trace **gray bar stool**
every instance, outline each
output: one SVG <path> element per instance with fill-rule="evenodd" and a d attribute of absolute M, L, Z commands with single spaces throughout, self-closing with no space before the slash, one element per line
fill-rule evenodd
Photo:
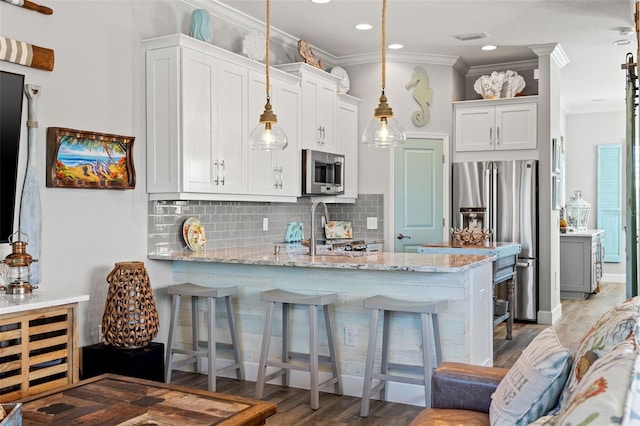
<path fill-rule="evenodd" d="M 333 384 L 336 395 L 342 395 L 342 386 L 338 368 L 332 317 L 328 306 L 337 300 L 337 293 L 321 295 L 305 295 L 277 289 L 261 292 L 261 300 L 268 302 L 256 387 L 256 399 L 262 399 L 265 383 L 277 377 L 282 375 L 282 386 L 289 387 L 289 370 L 309 371 L 310 375 L 310 391 L 311 407 L 314 411 L 319 408 L 319 387 Z M 310 353 L 306 354 L 289 351 L 289 332 L 290 310 L 292 304 L 307 305 L 309 309 L 309 323 Z M 268 360 L 274 309 L 276 303 L 282 303 L 283 312 L 282 317 L 282 362 Z M 317 315 L 318 305 L 323 307 L 329 351 L 329 356 L 318 354 Z M 332 378 L 320 383 L 318 381 L 318 363 L 331 364 Z M 280 367 L 276 372 L 266 375 L 267 366 Z M 295 365 L 290 363 L 291 358 L 305 361 L 304 365 Z"/>
<path fill-rule="evenodd" d="M 374 296 L 364 300 L 364 308 L 372 310 L 370 331 L 365 371 L 361 409 L 361 417 L 367 417 L 369 413 L 370 399 L 375 392 L 380 392 L 380 400 L 386 401 L 387 393 L 386 381 L 393 381 L 412 384 L 423 385 L 425 390 L 425 407 L 431 407 L 431 378 L 432 372 L 442 361 L 442 355 L 438 319 L 438 315 L 448 307 L 448 301 L 422 302 L 406 301 L 398 300 L 383 296 Z M 389 339 L 391 312 L 419 313 L 421 317 L 423 365 L 418 366 L 394 363 L 389 363 Z M 373 373 L 378 329 L 378 320 L 380 311 L 383 311 L 383 325 L 381 363 L 381 374 Z M 409 377 L 389 374 L 389 368 L 418 374 L 422 377 Z M 436 364 L 433 363 L 430 343 L 431 339 L 430 321 L 433 329 L 433 338 L 436 356 Z M 372 389 L 372 379 L 379 379 L 380 383 Z"/>
<path fill-rule="evenodd" d="M 214 288 L 205 287 L 189 283 L 184 283 L 167 287 L 168 295 L 173 295 L 172 302 L 172 315 L 170 321 L 169 342 L 166 355 L 166 365 L 165 382 L 170 383 L 172 370 L 181 366 L 195 362 L 197 374 L 201 371 L 200 357 L 208 358 L 208 391 L 216 391 L 216 376 L 235 369 L 238 380 L 244 380 L 244 372 L 239 356 L 238 335 L 231 300 L 231 296 L 238 293 L 238 286 Z M 182 296 L 190 296 L 192 305 L 192 320 L 191 324 L 193 345 L 191 350 L 175 348 L 175 334 L 179 316 L 180 300 Z M 215 333 L 215 298 L 225 298 L 227 315 L 231 339 L 231 343 L 216 342 Z M 200 341 L 198 306 L 200 297 L 207 298 L 208 313 L 207 332 L 207 342 Z M 232 349 L 235 363 L 226 367 L 216 368 L 216 348 Z M 173 362 L 174 354 L 190 355 L 185 359 Z M 205 350 L 200 350 L 199 347 L 205 347 Z"/>

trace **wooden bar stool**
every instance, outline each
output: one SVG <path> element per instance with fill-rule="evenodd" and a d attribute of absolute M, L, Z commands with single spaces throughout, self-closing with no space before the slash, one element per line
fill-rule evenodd
<path fill-rule="evenodd" d="M 256 399 L 262 399 L 265 383 L 277 377 L 282 375 L 282 386 L 289 387 L 289 370 L 309 371 L 310 375 L 310 391 L 311 407 L 314 411 L 319 408 L 319 387 L 333 384 L 336 395 L 342 395 L 342 386 L 337 363 L 335 340 L 332 317 L 330 312 L 329 305 L 337 300 L 337 293 L 321 295 L 305 295 L 282 290 L 269 290 L 261 293 L 261 300 L 268 302 L 256 387 Z M 289 351 L 289 332 L 290 310 L 292 304 L 307 305 L 309 309 L 309 354 Z M 268 360 L 274 309 L 276 303 L 282 303 L 282 362 Z M 329 352 L 328 356 L 318 354 L 317 315 L 318 306 L 323 306 Z M 320 383 L 318 381 L 318 363 L 331 364 L 332 378 Z M 278 367 L 278 370 L 266 376 L 267 366 Z M 291 359 L 301 360 L 305 361 L 304 365 L 296 365 L 289 363 Z"/>
<path fill-rule="evenodd" d="M 424 302 L 404 301 L 382 296 L 374 296 L 364 300 L 364 308 L 372 310 L 367 356 L 366 361 L 361 410 L 361 417 L 367 417 L 369 413 L 370 399 L 375 392 L 380 392 L 380 400 L 386 401 L 387 393 L 386 381 L 393 381 L 414 384 L 423 385 L 425 390 L 425 407 L 431 407 L 431 378 L 432 372 L 442 361 L 442 355 L 438 319 L 438 315 L 448 307 L 448 301 Z M 418 366 L 394 363 L 389 363 L 389 341 L 391 312 L 419 313 L 421 318 L 423 365 Z M 383 325 L 381 363 L 381 374 L 373 373 L 378 329 L 378 320 L 380 311 L 383 311 Z M 389 373 L 390 368 L 418 374 L 422 377 L 411 377 L 395 375 Z M 432 360 L 431 341 L 431 326 L 433 330 L 433 340 L 435 348 L 436 358 L 435 365 Z M 380 383 L 372 389 L 372 379 L 379 379 Z"/>
<path fill-rule="evenodd" d="M 244 380 L 244 374 L 239 355 L 238 336 L 231 300 L 231 296 L 238 293 L 238 286 L 214 288 L 205 287 L 189 283 L 185 283 L 167 287 L 168 294 L 173 295 L 172 302 L 172 315 L 170 321 L 169 342 L 166 355 L 166 364 L 165 383 L 170 383 L 172 369 L 195 362 L 197 374 L 201 371 L 200 357 L 208 358 L 208 391 L 216 391 L 216 376 L 235 369 L 238 380 Z M 193 346 L 191 350 L 175 348 L 175 334 L 179 316 L 180 300 L 182 296 L 190 296 L 192 304 L 192 334 Z M 215 333 L 215 298 L 225 298 L 227 315 L 231 338 L 231 343 L 216 342 Z M 198 312 L 199 298 L 207 298 L 208 313 L 207 332 L 207 342 L 200 340 Z M 216 348 L 233 349 L 234 364 L 221 368 L 216 367 Z M 175 354 L 189 355 L 188 358 L 175 362 L 173 360 Z M 200 347 L 205 347 L 205 350 L 200 350 Z"/>

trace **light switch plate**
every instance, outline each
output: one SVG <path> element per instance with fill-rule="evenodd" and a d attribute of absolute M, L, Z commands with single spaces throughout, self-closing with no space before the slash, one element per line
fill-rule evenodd
<path fill-rule="evenodd" d="M 367 217 L 367 229 L 373 230 L 377 229 L 377 217 Z"/>

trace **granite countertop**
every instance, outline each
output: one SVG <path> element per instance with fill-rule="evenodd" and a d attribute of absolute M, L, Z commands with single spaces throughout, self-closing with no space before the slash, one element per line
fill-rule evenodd
<path fill-rule="evenodd" d="M 66 294 L 62 292 L 36 289 L 31 293 L 22 295 L 16 294 L 10 294 L 0 293 L 0 315 L 25 311 L 35 309 L 45 308 L 64 305 L 89 300 L 89 294 Z"/>
<path fill-rule="evenodd" d="M 315 256 L 309 256 L 307 247 L 297 244 L 280 245 L 279 254 L 274 254 L 274 246 L 239 247 L 222 249 L 206 250 L 200 252 L 188 251 L 173 252 L 165 254 L 149 254 L 149 259 L 160 260 L 187 261 L 255 265 L 264 265 L 294 267 L 346 269 L 389 271 L 432 272 L 461 272 L 484 264 L 493 262 L 496 256 L 490 255 L 443 254 L 398 253 L 386 252 L 343 252 L 335 254 L 325 252 L 319 253 Z"/>
<path fill-rule="evenodd" d="M 418 247 L 418 253 L 434 253 L 453 254 L 457 253 L 462 254 L 484 254 L 495 255 L 499 257 L 505 256 L 516 255 L 521 252 L 521 244 L 514 242 L 490 242 L 486 245 L 464 245 L 455 241 L 443 241 L 445 242 L 430 244 L 425 244 Z"/>

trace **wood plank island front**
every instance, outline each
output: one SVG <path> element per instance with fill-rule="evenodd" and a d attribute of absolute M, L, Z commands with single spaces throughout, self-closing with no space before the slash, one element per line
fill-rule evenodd
<path fill-rule="evenodd" d="M 309 294 L 338 293 L 339 298 L 333 309 L 336 327 L 338 360 L 346 395 L 361 396 L 371 312 L 363 308 L 363 299 L 375 295 L 385 295 L 393 298 L 416 301 L 448 300 L 448 308 L 440 317 L 441 340 L 444 360 L 491 366 L 493 361 L 492 291 L 492 263 L 494 256 L 395 253 L 379 252 L 375 253 L 355 252 L 341 255 L 319 254 L 313 257 L 303 253 L 301 246 L 282 246 L 277 255 L 273 246 L 266 246 L 149 255 L 150 259 L 173 260 L 173 279 L 174 283 L 189 282 L 205 286 L 239 286 L 239 293 L 234 302 L 240 335 L 241 356 L 249 379 L 256 380 L 266 306 L 260 299 L 260 292 L 276 288 Z M 392 318 L 390 344 L 390 361 L 421 365 L 420 320 L 418 315 L 398 313 Z M 303 307 L 292 309 L 293 351 L 308 352 L 308 312 Z M 423 387 L 390 382 L 388 400 L 418 405 L 424 405 Z M 292 371 L 291 386 L 308 388 L 308 374 Z M 228 338 L 222 304 L 216 318 L 223 339 Z M 185 322 L 178 332 L 183 342 L 190 342 L 189 324 Z M 326 352 L 326 337 L 319 331 L 321 349 Z M 277 320 L 274 335 L 281 336 L 281 320 Z M 271 347 L 275 358 L 279 347 L 275 337 Z M 190 310 L 189 300 L 183 300 L 183 309 Z M 346 329 L 354 338 L 346 341 Z M 185 310 L 185 321 L 190 317 Z"/>

